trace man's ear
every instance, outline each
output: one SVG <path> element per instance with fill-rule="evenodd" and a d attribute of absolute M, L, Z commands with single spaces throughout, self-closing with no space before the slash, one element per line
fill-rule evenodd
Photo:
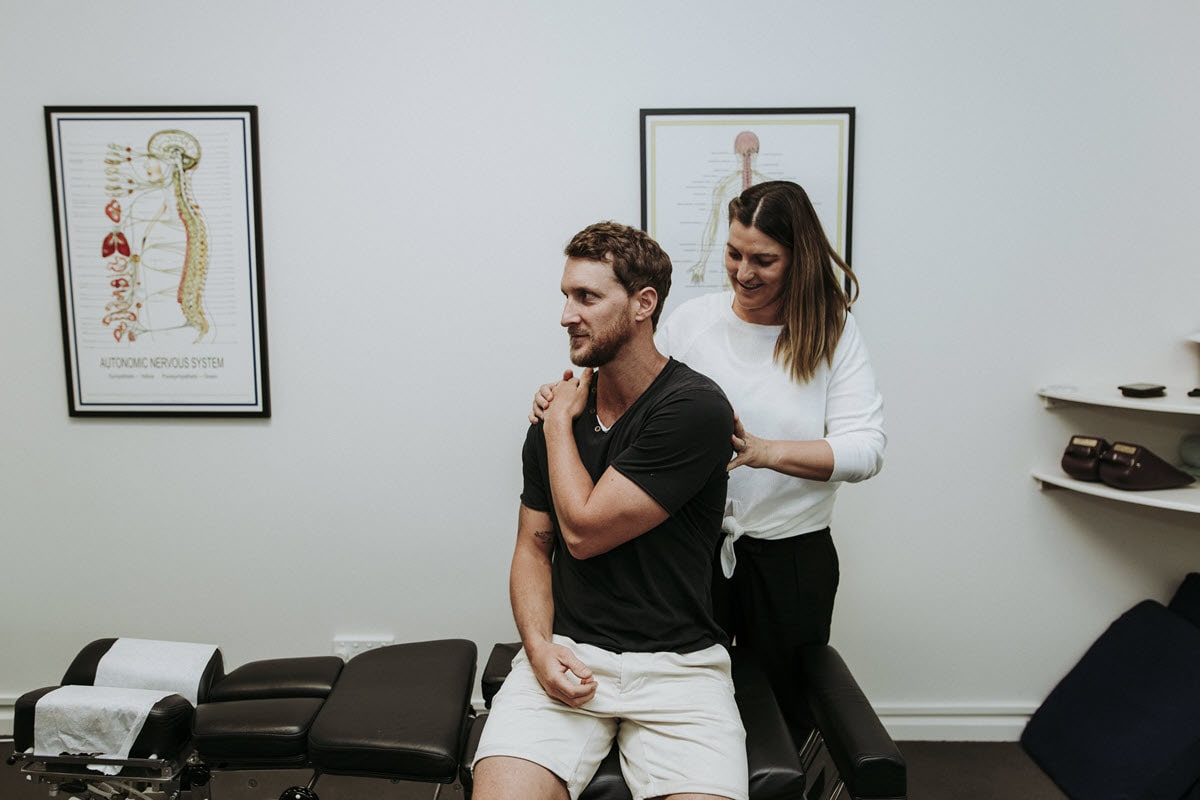
<path fill-rule="evenodd" d="M 634 296 L 637 306 L 635 317 L 636 321 L 640 322 L 651 319 L 652 315 L 658 305 L 658 295 L 656 289 L 648 286 L 637 291 Z"/>

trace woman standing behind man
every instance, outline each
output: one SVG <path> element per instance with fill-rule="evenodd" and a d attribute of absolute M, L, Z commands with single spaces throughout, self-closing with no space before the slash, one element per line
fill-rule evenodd
<path fill-rule="evenodd" d="M 795 728 L 808 724 L 798 663 L 802 646 L 827 643 L 839 576 L 838 558 L 830 533 L 835 494 L 841 483 L 863 481 L 879 472 L 886 444 L 881 399 L 865 346 L 849 308 L 858 295 L 858 279 L 830 245 L 807 193 L 795 182 L 773 181 L 752 186 L 731 202 L 725 264 L 732 290 L 704 295 L 683 304 L 660 326 L 655 339 L 658 349 L 711 378 L 722 387 L 737 414 L 722 546 L 713 587 L 717 618 L 739 645 L 753 650 L 767 672 L 782 709 Z M 552 398 L 544 386 L 533 404 L 535 416 Z M 843 287 L 843 274 L 854 289 L 849 295 Z"/>

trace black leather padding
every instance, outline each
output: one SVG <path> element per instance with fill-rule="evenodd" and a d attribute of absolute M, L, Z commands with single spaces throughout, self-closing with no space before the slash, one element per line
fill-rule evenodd
<path fill-rule="evenodd" d="M 322 771 L 408 780 L 449 783 L 456 779 L 472 713 L 470 705 L 476 669 L 477 648 L 473 642 L 461 638 L 386 646 L 365 652 L 348 661 L 311 729 L 308 750 L 311 763 Z"/>
<path fill-rule="evenodd" d="M 94 641 L 83 647 L 69 665 L 60 683 L 64 685 L 94 685 L 98 663 L 116 641 L 116 638 L 102 638 Z"/>
<path fill-rule="evenodd" d="M 40 698 L 60 687 L 50 686 L 28 692 L 18 697 L 14 705 L 13 742 L 13 753 L 19 753 L 23 752 L 34 746 L 35 715 L 36 703 Z"/>
<path fill-rule="evenodd" d="M 805 786 L 805 779 L 796 744 L 792 740 L 788 728 L 765 673 L 748 654 L 733 646 L 731 650 L 735 696 L 747 735 L 746 744 L 750 778 L 750 795 L 753 800 L 787 800 L 801 796 Z"/>
<path fill-rule="evenodd" d="M 789 800 L 802 797 L 805 786 L 804 774 L 798 753 L 765 674 L 752 658 L 733 647 L 731 651 L 736 699 L 747 735 L 746 742 L 751 800 Z M 620 770 L 618 750 L 616 744 L 601 763 L 596 774 L 581 795 L 580 800 L 632 800 Z M 482 678 L 484 695 L 489 703 L 507 675 L 514 655 L 520 647 L 519 643 L 500 643 L 493 648 Z M 485 719 L 482 715 L 475 723 L 464 760 L 468 765 L 472 759 Z M 470 785 L 470 774 L 463 774 L 464 785 Z"/>
<path fill-rule="evenodd" d="M 275 766 L 304 764 L 307 760 L 307 741 L 312 724 L 323 704 L 320 698 L 299 697 L 295 698 L 268 698 L 206 703 L 197 708 L 193 728 L 193 742 L 198 754 L 211 765 L 225 764 Z"/>
<path fill-rule="evenodd" d="M 460 767 L 459 779 L 466 797 L 470 798 L 473 790 L 473 774 L 471 769 L 480 738 L 488 716 L 488 711 L 483 711 L 472 720 L 468 730 Z"/>
<path fill-rule="evenodd" d="M 522 646 L 520 642 L 514 643 L 498 643 L 493 646 L 481 677 L 482 695 L 485 703 L 485 707 L 490 709 L 492 700 L 510 671 L 512 661 L 520 650 Z"/>
<path fill-rule="evenodd" d="M 258 699 L 298 697 L 323 698 L 328 695 L 341 672 L 344 664 L 341 658 L 334 656 L 272 659 L 250 662 L 234 669 L 213 686 L 209 694 L 209 702 L 219 702 Z"/>
<path fill-rule="evenodd" d="M 141 730 L 131 746 L 129 758 L 142 759 L 153 757 L 168 760 L 176 758 L 190 738 L 194 708 L 187 699 L 177 694 L 170 694 L 153 705 Z M 37 703 L 41 698 L 60 687 L 47 687 L 23 694 L 14 705 L 14 753 L 20 753 L 34 746 L 34 735 Z M 57 756 L 61 753 L 37 753 L 41 756 Z"/>
<path fill-rule="evenodd" d="M 160 700 L 153 706 L 141 731 L 131 747 L 130 758 L 145 758 L 156 757 L 161 759 L 174 760 L 189 740 L 195 709 L 187 699 L 178 694 L 172 694 Z"/>
<path fill-rule="evenodd" d="M 632 800 L 632 795 L 623 777 L 620 766 L 620 756 L 618 747 L 615 743 L 612 748 L 602 761 L 591 781 L 580 795 L 580 800 Z M 751 792 L 751 800 L 759 800 L 754 796 Z"/>
<path fill-rule="evenodd" d="M 810 706 L 825 744 L 847 789 L 853 798 L 904 798 L 907 791 L 907 764 L 837 650 L 828 644 L 804 648 L 801 658 L 804 675 L 808 687 Z"/>

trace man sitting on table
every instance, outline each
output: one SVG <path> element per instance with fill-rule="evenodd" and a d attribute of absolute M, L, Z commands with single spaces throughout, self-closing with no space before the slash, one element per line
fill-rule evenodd
<path fill-rule="evenodd" d="M 543 421 L 529 429 L 523 451 L 524 480 L 509 594 L 523 647 L 494 702 L 474 760 L 475 800 L 560 800 L 579 797 L 616 740 L 624 778 L 635 798 L 720 798 L 748 800 L 745 734 L 734 698 L 726 636 L 712 617 L 710 580 L 724 509 L 733 424 L 733 411 L 716 383 L 657 351 L 652 336 L 670 285 L 672 263 L 658 245 L 640 230 L 607 221 L 587 227 L 568 243 L 561 288 L 567 302 L 560 322 L 568 331 L 572 363 L 585 368 L 578 379 L 567 374 L 555 387 Z"/>

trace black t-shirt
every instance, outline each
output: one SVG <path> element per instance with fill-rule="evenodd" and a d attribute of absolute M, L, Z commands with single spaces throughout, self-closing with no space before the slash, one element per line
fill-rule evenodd
<path fill-rule="evenodd" d="M 574 423 L 574 436 L 583 463 L 595 483 L 610 465 L 645 491 L 671 515 L 661 525 L 601 555 L 585 560 L 574 559 L 563 542 L 552 502 L 543 426 L 531 425 L 523 450 L 524 486 L 521 499 L 526 508 L 550 513 L 556 534 L 552 568 L 555 609 L 554 633 L 615 652 L 693 652 L 728 640 L 713 618 L 711 596 L 712 561 L 720 535 L 728 478 L 725 468 L 731 455 L 732 410 L 721 389 L 711 380 L 672 358 L 652 383 L 607 432 L 600 429 L 595 413 L 595 391 L 604 371 L 597 371 L 586 410 Z"/>

